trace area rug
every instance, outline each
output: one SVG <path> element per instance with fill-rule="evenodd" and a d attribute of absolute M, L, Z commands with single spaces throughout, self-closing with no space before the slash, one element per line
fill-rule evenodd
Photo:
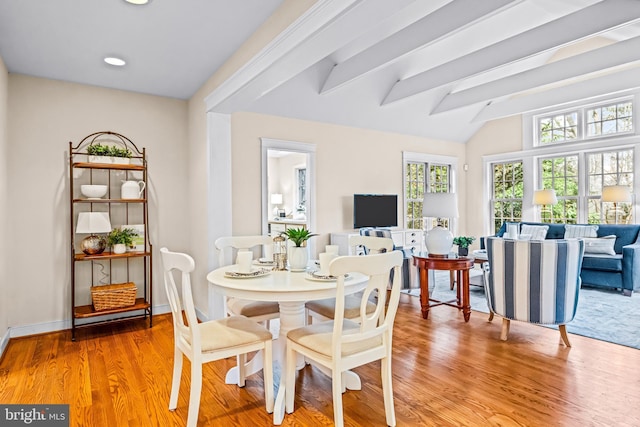
<path fill-rule="evenodd" d="M 640 349 L 640 293 L 634 293 L 632 297 L 623 296 L 620 292 L 584 287 L 580 290 L 578 306 L 575 319 L 567 325 L 567 332 L 609 342 L 634 348 Z M 436 278 L 432 298 L 442 300 L 455 298 L 455 290 L 450 290 L 448 273 L 436 271 Z M 488 308 L 483 286 L 470 286 L 471 309 L 488 313 Z M 419 296 L 419 289 L 412 289 L 408 293 L 415 296 Z M 479 283 L 482 277 L 473 277 L 472 282 Z M 548 326 L 556 329 L 556 326 Z"/>

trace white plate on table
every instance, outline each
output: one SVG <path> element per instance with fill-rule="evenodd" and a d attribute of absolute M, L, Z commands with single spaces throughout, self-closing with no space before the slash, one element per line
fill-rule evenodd
<path fill-rule="evenodd" d="M 244 273 L 232 270 L 226 271 L 224 274 L 225 277 L 232 278 L 254 278 L 264 276 L 270 273 L 272 270 L 261 268 L 252 268 L 250 273 Z"/>
<path fill-rule="evenodd" d="M 274 264 L 275 264 L 273 260 L 268 258 L 260 258 L 258 259 L 253 261 L 253 264 L 257 266 L 270 267 L 274 266 Z"/>
<path fill-rule="evenodd" d="M 327 275 L 323 275 L 318 271 L 309 271 L 305 277 L 308 280 L 326 282 L 336 281 L 337 280 L 337 276 Z M 344 278 L 348 280 L 350 278 L 349 274 L 346 274 Z"/>

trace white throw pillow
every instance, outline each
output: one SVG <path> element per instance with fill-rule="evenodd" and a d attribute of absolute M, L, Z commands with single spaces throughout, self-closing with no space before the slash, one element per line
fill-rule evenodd
<path fill-rule="evenodd" d="M 583 237 L 596 238 L 597 236 L 597 231 L 599 227 L 598 225 L 565 225 L 564 239 L 573 238 Z"/>
<path fill-rule="evenodd" d="M 583 238 L 585 246 L 585 253 L 598 254 L 615 255 L 614 244 L 615 246 L 616 235 L 610 235 L 599 238 Z"/>
<path fill-rule="evenodd" d="M 523 224 L 520 232 L 521 236 L 523 235 L 527 236 L 531 236 L 530 240 L 545 240 L 549 226 Z"/>

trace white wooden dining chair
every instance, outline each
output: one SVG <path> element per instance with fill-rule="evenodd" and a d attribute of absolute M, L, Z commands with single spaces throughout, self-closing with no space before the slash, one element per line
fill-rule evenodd
<path fill-rule="evenodd" d="M 391 252 L 394 246 L 392 239 L 383 237 L 353 235 L 349 237 L 349 245 L 352 254 L 360 253 L 363 249 L 365 254 L 374 254 L 378 253 Z M 305 305 L 307 313 L 307 323 L 312 324 L 314 319 L 322 321 L 333 319 L 335 308 L 335 298 L 316 300 L 308 301 Z M 357 295 L 346 297 L 344 306 L 345 312 L 345 318 L 355 321 L 359 321 L 360 317 L 360 297 Z M 372 301 L 367 304 L 367 313 L 372 313 L 375 309 L 375 305 Z"/>
<path fill-rule="evenodd" d="M 196 268 L 193 258 L 186 254 L 171 252 L 166 248 L 161 248 L 165 287 L 172 313 L 174 333 L 174 361 L 169 409 L 174 411 L 177 406 L 183 361 L 183 355 L 191 361 L 191 383 L 187 421 L 187 427 L 194 427 L 197 423 L 202 385 L 202 364 L 234 356 L 240 368 L 238 385 L 242 387 L 245 383 L 244 367 L 247 353 L 260 350 L 264 351 L 264 367 L 263 372 L 266 409 L 271 414 L 274 408 L 272 354 L 272 334 L 263 326 L 244 316 L 233 316 L 200 323 L 197 319 L 191 291 L 190 273 Z M 182 303 L 175 278 L 179 272 L 181 286 Z"/>
<path fill-rule="evenodd" d="M 243 315 L 252 319 L 258 322 L 266 322 L 266 327 L 269 328 L 270 320 L 279 318 L 279 306 L 277 302 L 254 301 L 231 297 L 225 297 L 225 315 Z M 238 250 L 252 250 L 259 246 L 261 250 L 263 246 L 271 246 L 273 242 L 272 238 L 267 235 L 257 235 L 253 236 L 231 236 L 218 238 L 214 243 L 215 247 L 218 252 L 219 264 L 220 267 L 232 264 L 234 263 L 233 257 Z"/>
<path fill-rule="evenodd" d="M 387 426 L 396 426 L 393 397 L 391 364 L 393 326 L 399 302 L 399 296 L 402 284 L 402 268 L 403 256 L 401 251 L 390 252 L 364 256 L 348 256 L 335 258 L 330 265 L 330 273 L 337 277 L 336 300 L 334 320 L 322 322 L 291 330 L 287 334 L 286 386 L 285 405 L 287 413 L 293 412 L 294 406 L 296 375 L 296 355 L 300 354 L 313 363 L 323 366 L 331 371 L 334 414 L 334 424 L 339 427 L 343 427 L 342 391 L 343 393 L 342 373 L 359 366 L 380 360 L 381 366 L 382 387 Z M 344 318 L 345 292 L 345 283 L 348 273 L 360 272 L 369 278 L 360 303 L 360 324 Z M 385 295 L 388 285 L 391 270 L 394 273 L 389 301 L 386 310 L 383 298 L 378 298 L 375 309 L 372 313 L 366 313 L 369 298 L 374 291 Z"/>

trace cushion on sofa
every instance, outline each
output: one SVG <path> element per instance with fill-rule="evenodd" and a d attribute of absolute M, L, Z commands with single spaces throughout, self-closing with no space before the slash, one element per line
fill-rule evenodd
<path fill-rule="evenodd" d="M 589 254 L 585 253 L 583 260 L 582 268 L 589 270 L 596 270 L 618 272 L 622 272 L 622 255 L 614 255 L 616 256 L 597 254 Z"/>
<path fill-rule="evenodd" d="M 585 245 L 585 253 L 590 254 L 616 255 L 614 248 L 616 237 L 615 235 L 611 235 L 598 238 L 583 238 Z"/>
<path fill-rule="evenodd" d="M 527 236 L 530 235 L 532 240 L 545 240 L 547 234 L 548 226 L 523 224 L 520 232 L 521 236 L 523 235 Z"/>
<path fill-rule="evenodd" d="M 587 237 L 593 238 L 597 237 L 597 231 L 599 227 L 598 225 L 568 225 L 568 224 L 564 226 L 565 230 L 564 237 L 566 239 L 570 238 Z"/>

